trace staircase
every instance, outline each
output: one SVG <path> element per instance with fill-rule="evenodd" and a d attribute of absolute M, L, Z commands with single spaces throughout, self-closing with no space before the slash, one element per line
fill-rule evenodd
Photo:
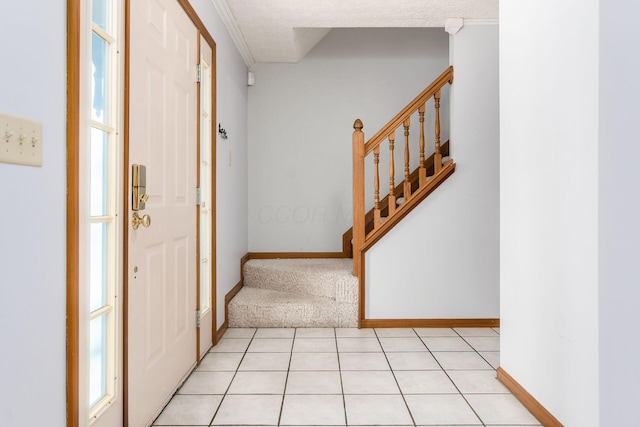
<path fill-rule="evenodd" d="M 315 258 L 275 259 L 249 259 L 243 266 L 243 287 L 227 305 L 228 327 L 358 327 L 366 323 L 365 312 L 364 254 L 431 193 L 454 173 L 456 165 L 449 157 L 449 141 L 440 144 L 440 106 L 441 88 L 453 82 L 453 68 L 449 67 L 386 125 L 365 143 L 362 123 L 359 119 L 354 123 L 353 144 L 353 200 L 354 226 L 343 234 L 343 253 L 329 254 L 330 258 Z M 426 152 L 427 140 L 424 123 L 427 112 L 427 103 L 433 98 L 434 150 L 430 155 Z M 373 165 L 373 207 L 365 214 L 365 164 Z M 382 180 L 389 190 L 381 197 L 381 177 L 379 168 L 381 148 L 387 149 L 388 173 Z M 414 131 L 410 126 L 418 122 L 419 152 L 412 155 L 410 137 Z M 399 144 L 404 141 L 402 156 L 395 156 L 396 131 L 400 131 Z M 418 159 L 417 166 L 412 170 L 410 158 Z M 403 177 L 396 186 L 396 169 Z"/>
<path fill-rule="evenodd" d="M 228 317 L 229 327 L 357 327 L 358 281 L 352 274 L 353 264 L 350 258 L 328 258 L 304 259 L 253 259 L 246 262 L 243 268 L 244 286 L 228 305 Z"/>
<path fill-rule="evenodd" d="M 353 226 L 343 234 L 343 252 L 348 258 L 353 258 Z M 388 193 L 379 203 L 381 221 L 388 218 L 390 210 L 389 202 L 391 198 Z M 410 174 L 409 179 L 411 192 L 415 193 L 420 186 L 420 168 L 418 167 Z M 375 226 L 374 221 L 375 216 L 374 207 L 365 214 L 365 233 L 368 234 L 374 230 Z M 396 186 L 394 190 L 395 209 L 401 206 L 404 201 L 404 182 Z M 430 179 L 435 173 L 434 154 L 425 160 L 425 166 L 427 178 Z M 442 164 L 447 164 L 450 159 L 449 154 L 449 140 L 441 146 L 442 160 Z"/>

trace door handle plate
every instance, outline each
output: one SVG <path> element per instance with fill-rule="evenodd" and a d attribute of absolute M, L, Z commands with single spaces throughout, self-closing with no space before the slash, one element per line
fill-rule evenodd
<path fill-rule="evenodd" d="M 146 193 L 146 166 L 138 164 L 132 164 L 132 210 L 135 211 L 145 210 L 145 205 L 149 197 Z"/>

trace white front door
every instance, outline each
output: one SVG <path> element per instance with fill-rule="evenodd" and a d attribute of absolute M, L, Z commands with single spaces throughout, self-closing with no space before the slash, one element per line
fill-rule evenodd
<path fill-rule="evenodd" d="M 130 174 L 133 163 L 146 166 L 146 193 L 149 197 L 145 209 L 138 212 L 138 216 L 150 215 L 150 227 L 141 226 L 135 230 L 129 225 L 128 246 L 128 426 L 136 427 L 149 425 L 196 362 L 196 252 L 197 100 L 196 72 L 198 33 L 195 26 L 176 0 L 138 0 L 130 2 L 130 40 L 129 161 L 127 166 Z M 129 189 L 129 221 L 133 215 L 131 208 L 131 189 Z"/>

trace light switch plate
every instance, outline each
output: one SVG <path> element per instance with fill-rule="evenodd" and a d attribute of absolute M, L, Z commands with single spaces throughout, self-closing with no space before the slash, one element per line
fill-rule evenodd
<path fill-rule="evenodd" d="M 23 118 L 0 113 L 0 162 L 33 166 L 42 166 L 42 124 L 34 121 Z"/>

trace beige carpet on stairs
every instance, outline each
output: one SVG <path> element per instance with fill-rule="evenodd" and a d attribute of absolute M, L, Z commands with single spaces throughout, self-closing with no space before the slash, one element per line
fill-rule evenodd
<path fill-rule="evenodd" d="M 229 302 L 229 327 L 357 327 L 357 310 L 358 280 L 352 273 L 353 265 L 351 259 L 323 259 L 256 259 L 248 261 L 244 267 L 244 288 Z"/>

